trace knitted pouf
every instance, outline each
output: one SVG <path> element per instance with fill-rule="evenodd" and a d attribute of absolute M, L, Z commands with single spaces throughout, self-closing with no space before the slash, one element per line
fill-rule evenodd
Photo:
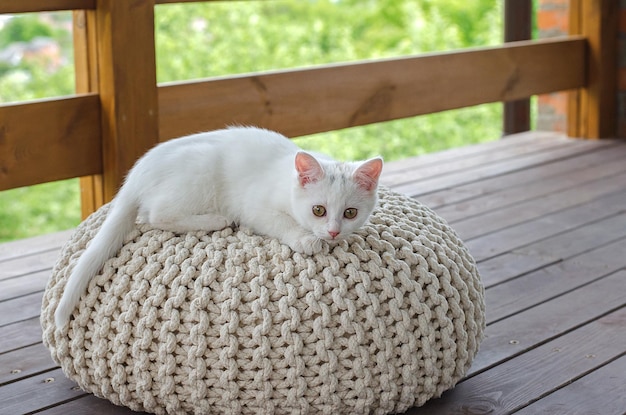
<path fill-rule="evenodd" d="M 44 342 L 66 375 L 86 391 L 132 409 L 157 413 L 276 414 L 380 414 L 401 412 L 440 395 L 463 377 L 476 353 L 484 330 L 483 290 L 475 263 L 453 230 L 437 215 L 413 199 L 381 188 L 379 205 L 367 225 L 344 241 L 313 256 L 300 255 L 274 239 L 255 235 L 246 229 L 176 234 L 140 225 L 130 234 L 118 255 L 107 261 L 100 274 L 93 278 L 65 330 L 54 330 L 54 312 L 68 277 L 82 251 L 97 232 L 109 208 L 102 207 L 82 223 L 65 246 L 45 292 L 41 314 Z"/>

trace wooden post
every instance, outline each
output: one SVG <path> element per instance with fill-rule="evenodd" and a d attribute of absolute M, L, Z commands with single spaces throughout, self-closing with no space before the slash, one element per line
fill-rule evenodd
<path fill-rule="evenodd" d="M 617 67 L 616 57 L 617 53 L 618 1 L 612 0 L 570 0 L 570 34 L 581 34 L 587 38 L 587 86 L 570 94 L 568 109 L 568 135 L 572 137 L 591 138 L 601 138 L 614 137 L 616 133 L 617 105 L 616 101 Z"/>
<path fill-rule="evenodd" d="M 74 24 L 73 31 L 75 75 L 76 89 L 77 93 L 97 92 L 99 87 L 95 11 L 78 10 L 73 12 L 73 20 Z M 81 209 L 83 219 L 99 207 L 104 204 L 102 180 L 102 174 L 80 178 Z"/>
<path fill-rule="evenodd" d="M 94 11 L 75 12 L 75 26 L 80 26 L 80 17 L 84 16 L 80 30 L 75 39 L 77 46 L 77 91 L 82 92 L 87 91 L 98 92 L 100 97 L 103 169 L 102 176 L 83 179 L 81 183 L 82 189 L 83 215 L 87 214 L 113 198 L 127 173 L 137 159 L 158 142 L 158 107 L 154 34 L 154 10 L 155 0 L 120 1 L 116 0 L 98 0 Z"/>
<path fill-rule="evenodd" d="M 504 7 L 504 41 L 508 42 L 531 39 L 532 7 L 531 0 L 505 0 Z M 503 127 L 504 136 L 530 130 L 530 98 L 504 102 Z"/>

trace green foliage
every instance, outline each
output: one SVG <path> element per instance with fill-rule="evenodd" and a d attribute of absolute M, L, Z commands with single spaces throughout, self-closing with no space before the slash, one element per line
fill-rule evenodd
<path fill-rule="evenodd" d="M 76 227 L 80 219 L 80 210 L 78 178 L 66 181 L 46 183 L 41 185 L 19 188 L 0 192 L 0 242 Z"/>
<path fill-rule="evenodd" d="M 479 45 L 491 45 L 501 42 L 502 25 L 500 1 L 492 0 L 439 0 L 435 1 L 413 0 L 324 0 L 292 1 L 269 1 L 159 5 L 156 11 L 157 75 L 160 82 L 260 71 L 363 59 L 387 57 L 453 49 Z"/>
<path fill-rule="evenodd" d="M 74 92 L 74 70 L 72 62 L 72 34 L 65 28 L 71 20 L 71 13 L 67 12 L 62 13 L 30 14 L 17 15 L 9 20 L 0 31 L 0 51 L 18 43 L 27 43 L 39 38 L 53 38 L 60 46 L 63 54 L 60 60 L 65 63 L 61 67 L 55 64 L 53 68 L 49 67 L 51 57 L 45 55 L 38 58 L 24 59 L 18 63 L 0 62 L 0 102 L 22 101 L 70 94 Z"/>
<path fill-rule="evenodd" d="M 28 42 L 38 37 L 53 37 L 55 32 L 51 26 L 43 22 L 35 15 L 23 15 L 9 20 L 0 32 L 0 48 L 4 48 L 15 42 Z"/>
<path fill-rule="evenodd" d="M 4 76 L 0 76 L 0 102 L 6 102 L 38 99 L 48 97 L 66 95 L 73 93 L 74 89 L 74 71 L 72 66 L 67 65 L 62 67 L 55 72 L 49 73 L 44 68 L 39 65 L 25 63 L 13 68 L 5 72 Z M 0 64 L 0 75 L 2 75 L 2 67 Z"/>
<path fill-rule="evenodd" d="M 496 44 L 502 39 L 502 1 L 494 0 L 267 0 L 173 4 L 159 5 L 156 9 L 157 75 L 159 82 L 165 82 L 367 59 L 373 59 Z M 387 161 L 500 137 L 501 105 L 492 104 L 299 138 L 297 143 L 307 149 L 325 152 L 340 159 L 363 159 L 380 153 Z M 16 66 L 0 62 L 0 102 L 16 101 L 71 94 L 74 82 L 70 33 L 64 28 L 71 17 L 71 13 L 53 13 L 42 19 L 32 14 L 16 17 L 9 21 L 0 32 L 0 50 L 15 41 L 27 42 L 37 37 L 53 36 L 59 41 L 67 58 L 67 65 L 53 72 L 36 62 L 23 62 Z M 80 219 L 78 180 L 72 180 L 0 192 L 0 241 L 73 227 Z"/>

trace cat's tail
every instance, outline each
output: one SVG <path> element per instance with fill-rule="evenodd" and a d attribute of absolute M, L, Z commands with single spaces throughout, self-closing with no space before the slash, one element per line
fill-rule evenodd
<path fill-rule="evenodd" d="M 86 290 L 90 281 L 100 270 L 106 261 L 118 252 L 122 245 L 126 236 L 134 227 L 138 209 L 137 201 L 119 195 L 113 202 L 108 214 L 99 231 L 79 258 L 67 282 L 63 293 L 55 312 L 55 322 L 58 329 L 62 328 L 69 320 L 82 295 Z"/>

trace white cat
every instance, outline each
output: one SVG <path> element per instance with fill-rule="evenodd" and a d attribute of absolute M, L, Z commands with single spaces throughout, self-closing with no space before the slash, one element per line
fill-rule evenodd
<path fill-rule="evenodd" d="M 325 156 L 303 152 L 290 140 L 276 132 L 250 127 L 242 127 L 191 135 L 160 144 L 148 152 L 135 164 L 115 199 L 101 228 L 76 263 L 55 313 L 55 321 L 58 329 L 67 324 L 73 311 L 91 279 L 122 246 L 125 237 L 133 228 L 137 220 L 161 229 L 177 232 L 220 230 L 234 223 L 250 229 L 256 233 L 276 238 L 299 253 L 314 254 L 321 250 L 323 241 L 334 242 L 350 234 L 364 224 L 376 205 L 378 180 L 383 166 L 382 158 L 374 158 L 364 162 L 340 163 Z"/>

